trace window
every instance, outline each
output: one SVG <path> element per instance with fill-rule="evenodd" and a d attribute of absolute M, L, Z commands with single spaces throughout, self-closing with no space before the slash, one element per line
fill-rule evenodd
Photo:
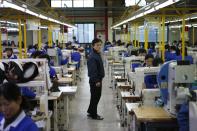
<path fill-rule="evenodd" d="M 61 5 L 61 1 L 51 1 L 51 5 L 53 5 L 53 7 L 59 7 Z"/>
<path fill-rule="evenodd" d="M 51 0 L 51 7 L 58 8 L 63 8 L 76 7 L 74 8 L 81 7 L 94 7 L 94 0 Z"/>
<path fill-rule="evenodd" d="M 72 7 L 72 0 L 68 0 L 66 1 L 62 1 L 62 6 L 59 6 L 59 8 Z"/>
<path fill-rule="evenodd" d="M 159 40 L 160 33 L 159 35 L 160 32 L 158 31 L 158 27 L 149 27 L 148 30 L 148 42 L 158 42 Z M 143 42 L 145 41 L 144 36 L 144 31 L 145 31 L 144 27 L 141 27 L 139 30 L 139 32 L 140 40 L 138 41 Z M 167 40 L 167 29 L 165 32 L 165 37 L 166 35 L 165 40 L 166 42 Z"/>
<path fill-rule="evenodd" d="M 125 0 L 125 5 L 126 7 L 130 6 L 134 6 L 135 5 L 140 1 L 139 6 L 145 6 L 146 5 L 146 1 L 144 0 Z"/>
<path fill-rule="evenodd" d="M 80 43 L 91 43 L 94 38 L 94 29 L 95 31 L 94 26 L 94 24 L 77 24 L 74 26 L 77 26 L 77 29 L 74 30 L 74 34 L 79 42 Z"/>

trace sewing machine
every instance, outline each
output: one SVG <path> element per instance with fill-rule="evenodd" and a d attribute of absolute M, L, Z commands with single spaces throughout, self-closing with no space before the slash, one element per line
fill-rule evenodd
<path fill-rule="evenodd" d="M 129 74 L 132 75 L 132 80 L 133 78 L 132 82 L 133 80 L 135 87 L 134 91 L 135 89 L 134 93 L 138 95 L 139 94 L 141 94 L 141 92 L 144 86 L 144 79 L 145 75 L 156 75 L 160 68 L 161 67 L 137 67 L 139 68 L 135 68 L 135 73 L 133 73 Z M 130 77 L 131 77 L 131 76 L 128 76 Z"/>
<path fill-rule="evenodd" d="M 64 49 L 60 51 L 62 51 L 62 57 L 63 61 L 64 59 L 69 58 L 69 62 L 71 62 L 71 53 L 73 53 L 73 50 Z"/>
<path fill-rule="evenodd" d="M 123 46 L 118 46 L 116 47 L 110 47 L 109 49 L 109 53 L 113 58 L 116 62 L 117 61 L 121 60 L 123 55 L 121 54 L 127 51 L 127 50 L 128 49 Z"/>
<path fill-rule="evenodd" d="M 132 56 L 128 57 L 124 57 L 123 60 L 125 63 L 125 67 L 126 71 L 130 72 L 131 70 L 131 65 L 134 63 L 139 62 L 137 63 L 142 63 L 144 61 L 144 57 L 142 56 Z"/>
<path fill-rule="evenodd" d="M 185 65 L 185 64 L 174 61 L 169 61 L 171 62 L 164 63 L 164 64 L 161 68 L 159 73 L 158 74 L 157 78 L 158 84 L 159 85 L 162 96 L 162 98 L 164 102 L 165 107 L 164 107 L 170 114 L 175 115 L 176 115 L 176 107 L 181 104 L 183 104 L 186 100 L 187 102 L 187 97 L 189 94 L 189 90 L 190 84 L 194 82 L 195 74 L 195 65 Z"/>
<path fill-rule="evenodd" d="M 49 48 L 47 49 L 47 53 L 51 58 L 53 62 L 54 60 L 54 65 L 57 66 L 59 65 L 59 61 L 57 48 Z"/>

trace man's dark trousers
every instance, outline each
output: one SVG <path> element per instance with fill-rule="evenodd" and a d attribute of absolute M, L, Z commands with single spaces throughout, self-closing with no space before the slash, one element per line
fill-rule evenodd
<path fill-rule="evenodd" d="M 89 83 L 90 85 L 91 98 L 90 99 L 90 104 L 87 112 L 93 117 L 96 117 L 97 115 L 97 108 L 99 101 L 101 97 L 102 87 L 102 81 L 100 82 L 101 84 L 98 88 L 98 86 L 96 86 L 96 82 L 91 82 Z"/>

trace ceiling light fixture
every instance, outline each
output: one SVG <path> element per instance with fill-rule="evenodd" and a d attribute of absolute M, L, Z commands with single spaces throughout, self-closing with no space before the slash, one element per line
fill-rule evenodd
<path fill-rule="evenodd" d="M 71 28 L 76 28 L 75 26 L 65 23 L 59 21 L 52 18 L 50 18 L 46 16 L 41 14 L 37 14 L 37 13 L 32 11 L 28 9 L 27 10 L 27 5 L 24 5 L 23 3 L 22 7 L 19 6 L 13 3 L 11 2 L 13 1 L 8 1 L 4 0 L 1 4 L 0 2 L 0 8 L 10 8 L 21 11 L 22 12 L 24 12 L 31 15 L 38 17 L 42 19 L 48 20 L 52 22 L 60 24 L 65 25 Z"/>
<path fill-rule="evenodd" d="M 159 4 L 158 5 L 158 1 L 153 5 L 157 5 L 155 7 L 145 11 L 143 12 L 145 13 L 141 13 L 137 15 L 133 16 L 132 17 L 125 20 L 111 27 L 112 29 L 128 22 L 141 17 L 151 13 L 160 9 L 166 7 L 175 3 L 181 0 L 168 0 L 163 3 Z M 150 5 L 147 5 L 147 7 L 145 9 L 150 7 Z"/>

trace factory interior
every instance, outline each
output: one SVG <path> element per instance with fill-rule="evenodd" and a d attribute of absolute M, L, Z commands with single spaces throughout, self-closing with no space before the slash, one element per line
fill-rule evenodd
<path fill-rule="evenodd" d="M 197 13 L 197 0 L 0 0 L 0 131 L 197 131 Z"/>

